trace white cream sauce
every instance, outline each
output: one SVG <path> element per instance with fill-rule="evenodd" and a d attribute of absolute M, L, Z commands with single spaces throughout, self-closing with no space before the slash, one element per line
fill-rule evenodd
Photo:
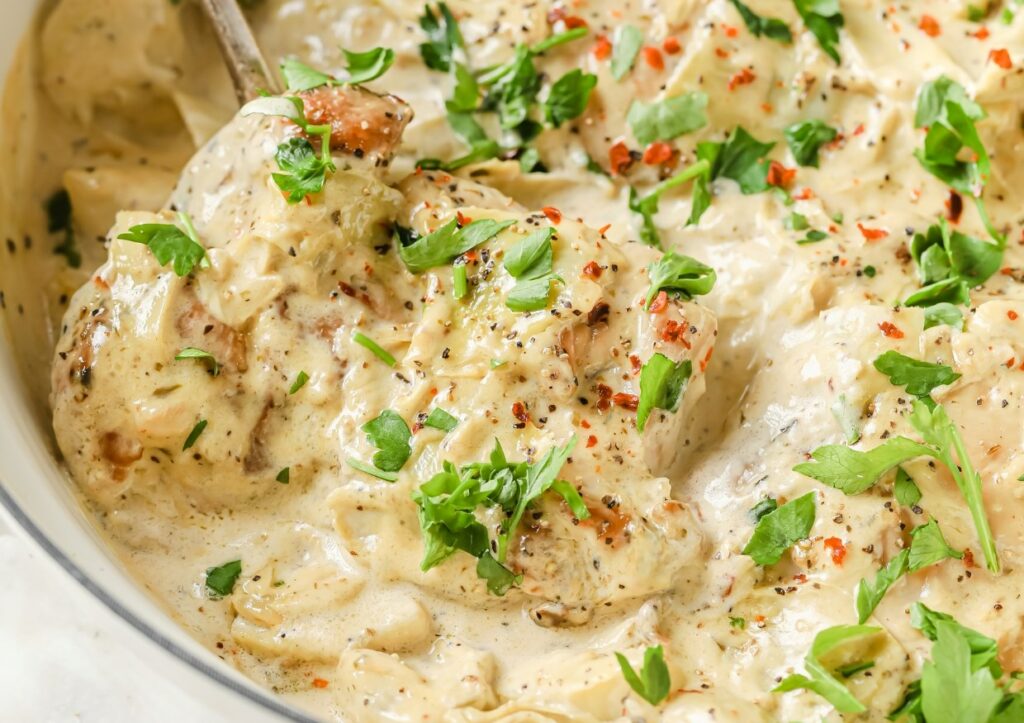
<path fill-rule="evenodd" d="M 579 66 L 599 78 L 586 114 L 535 143 L 550 173 L 524 175 L 516 162 L 487 162 L 449 180 L 442 174 L 409 175 L 417 157 L 451 158 L 466 152 L 444 119 L 451 81 L 421 65 L 418 1 L 262 0 L 250 17 L 268 58 L 296 54 L 314 66 L 340 73 L 342 48 L 394 47 L 396 65 L 371 87 L 400 96 L 416 112 L 393 162 L 383 171 L 346 157 L 311 204 L 287 205 L 270 179 L 285 123 L 256 117 L 231 120 L 233 93 L 196 8 L 155 0 L 61 0 L 26 44 L 4 101 L 6 172 L 2 216 L 12 240 L 0 272 L 6 314 L 19 335 L 27 381 L 43 408 L 50 383 L 42 371 L 56 344 L 53 397 L 56 438 L 91 511 L 126 565 L 188 631 L 256 680 L 312 712 L 353 720 L 791 720 L 839 715 L 812 693 L 772 694 L 771 687 L 796 670 L 818 630 L 855 621 L 854 589 L 908 543 L 908 529 L 934 516 L 954 548 L 972 550 L 977 563 L 948 560 L 896 583 L 872 618 L 886 633 L 870 641 L 874 669 L 847 682 L 874 720 L 883 719 L 918 675 L 931 644 L 909 625 L 908 606 L 917 599 L 999 640 L 1006 668 L 1024 668 L 1021 587 L 1024 403 L 1023 193 L 1024 21 L 967 23 L 965 2 L 844 1 L 839 66 L 824 54 L 788 2 L 751 2 L 755 11 L 784 18 L 795 32 L 793 46 L 752 37 L 728 1 L 572 2 L 565 10 L 586 20 L 592 34 L 538 59 L 551 78 Z M 588 155 L 607 167 L 609 148 L 619 140 L 642 152 L 624 119 L 630 103 L 701 89 L 710 95 L 707 127 L 672 142 L 686 163 L 700 140 L 719 140 L 736 125 L 777 144 L 771 157 L 793 168 L 781 129 L 817 117 L 840 129 L 843 141 L 822 151 L 821 169 L 798 168 L 791 209 L 770 193 L 746 196 L 724 181 L 699 226 L 683 227 L 691 204 L 687 187 L 665 194 L 657 220 L 666 246 L 711 264 L 719 275 L 714 292 L 658 315 L 640 309 L 654 250 L 638 244 L 638 218 L 627 209 L 628 185 L 652 186 L 659 169 L 637 161 L 623 180 L 586 171 Z M 919 287 L 905 229 L 923 230 L 944 213 L 948 191 L 912 158 L 924 135 L 912 127 L 915 91 L 942 73 L 962 83 L 990 115 L 978 128 L 994 162 L 985 197 L 994 222 L 1010 236 L 1001 272 L 973 292 L 965 330 L 923 327 L 923 312 L 897 304 Z M 574 523 L 558 498 L 544 498 L 509 558 L 526 580 L 502 598 L 490 596 L 463 552 L 422 574 L 419 526 L 410 493 L 449 460 L 459 465 L 485 459 L 497 437 L 513 459 L 535 459 L 576 434 L 580 443 L 563 473 L 595 511 L 613 497 L 606 528 Z M 950 476 L 921 459 L 906 466 L 923 491 L 920 514 L 892 502 L 890 481 L 852 498 L 790 470 L 816 448 L 845 438 L 831 410 L 842 395 L 859 418 L 865 450 L 893 433 L 909 434 L 909 397 L 872 368 L 872 359 L 889 349 L 953 366 L 963 377 L 934 393 L 960 427 L 979 473 L 1004 570 L 998 577 L 984 570 L 969 513 Z M 413 277 L 386 246 L 391 221 L 425 232 L 459 214 L 517 222 L 484 247 L 496 259 L 527 231 L 552 224 L 540 208 L 557 207 L 555 269 L 566 281 L 550 313 L 514 314 L 503 303 L 512 282 L 497 262 L 464 303 L 452 300 L 447 267 Z M 550 34 L 549 5 L 452 1 L 475 66 L 485 67 Z M 659 413 L 642 436 L 627 408 L 596 409 L 598 383 L 627 395 L 639 392 L 631 354 L 645 360 L 655 351 L 693 362 L 695 375 L 676 414 Z M 346 456 L 368 460 L 374 450 L 358 427 L 388 407 L 412 422 L 436 403 L 460 418 L 454 433 L 421 429 L 397 484 L 384 483 L 346 467 Z M 814 490 L 819 507 L 811 537 L 767 569 L 740 553 L 753 529 L 748 510 L 767 494 L 785 501 Z M 115 239 L 134 223 L 174 221 L 170 208 L 189 210 L 209 251 L 212 267 L 180 280 L 141 246 Z M 616 83 L 593 44 L 627 22 L 642 28 L 648 47 L 679 41 L 658 70 L 641 54 L 632 73 Z M 674 692 L 657 710 L 631 692 L 612 654 L 619 650 L 638 666 L 645 646 L 664 644 Z M 39 205 L 61 183 L 69 190 L 84 263 L 76 272 L 51 254 Z M 231 597 L 211 601 L 204 590 L 205 569 L 238 557 L 244 569 Z M 225 366 L 219 377 L 173 357 L 182 346 L 205 347 Z M 794 209 L 830 237 L 808 246 L 782 222 Z M 349 339 L 364 332 L 399 358 L 393 371 Z M 667 320 L 687 321 L 686 346 L 662 339 Z M 958 228 L 981 238 L 985 232 L 968 201 Z M 192 450 L 179 449 L 198 418 L 210 423 Z M 587 315 L 601 299 L 611 306 L 606 324 L 587 325 Z M 839 539 L 847 552 L 839 565 L 824 541 Z M 1000 48 L 1010 49 L 1010 70 L 988 59 Z M 293 396 L 287 390 L 301 369 L 311 380 Z M 936 19 L 938 36 L 919 30 L 922 13 Z M 755 78 L 730 90 L 729 81 L 745 67 Z M 511 414 L 514 401 L 529 410 L 525 425 Z M 590 260 L 604 268 L 596 280 L 582 271 Z M 292 470 L 287 487 L 273 478 L 284 465 Z M 859 227 L 887 232 L 869 240 Z"/>

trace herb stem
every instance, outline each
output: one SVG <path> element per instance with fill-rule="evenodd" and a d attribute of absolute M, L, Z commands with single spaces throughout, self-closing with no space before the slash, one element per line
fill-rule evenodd
<path fill-rule="evenodd" d="M 540 41 L 530 48 L 530 52 L 535 55 L 541 54 L 553 48 L 586 36 L 589 31 L 587 27 L 578 27 L 567 31 L 550 36 Z"/>
<path fill-rule="evenodd" d="M 395 367 L 397 363 L 394 357 L 373 340 L 359 332 L 354 332 L 352 338 L 353 341 L 367 349 L 390 367 Z"/>
<path fill-rule="evenodd" d="M 466 296 L 468 292 L 468 284 L 467 273 L 465 264 L 456 263 L 453 267 L 453 295 L 456 300 L 460 300 Z"/>
<path fill-rule="evenodd" d="M 962 437 L 955 425 L 950 424 L 950 431 L 953 443 L 960 465 L 956 465 L 948 452 L 943 453 L 943 460 L 953 476 L 968 506 L 979 540 L 987 567 L 993 573 L 998 574 L 1001 569 L 999 557 L 984 506 L 981 479 L 972 464 Z"/>
<path fill-rule="evenodd" d="M 655 195 L 659 196 L 666 191 L 683 184 L 706 173 L 710 170 L 711 165 L 709 160 L 703 159 L 693 164 L 685 169 L 681 172 L 661 182 L 652 190 L 650 195 Z"/>

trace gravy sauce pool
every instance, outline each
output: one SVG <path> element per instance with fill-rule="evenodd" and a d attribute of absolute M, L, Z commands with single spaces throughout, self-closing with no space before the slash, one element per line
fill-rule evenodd
<path fill-rule="evenodd" d="M 290 206 L 273 182 L 275 147 L 296 132 L 284 119 L 234 115 L 233 92 L 197 8 L 158 0 L 63 0 L 47 9 L 22 48 L 4 99 L 3 303 L 41 419 L 52 402 L 56 438 L 84 502 L 122 561 L 181 625 L 226 661 L 306 710 L 344 720 L 808 720 L 843 716 L 813 692 L 771 692 L 784 677 L 805 671 L 804 657 L 822 629 L 857 623 L 856 589 L 911 544 L 910 530 L 935 520 L 956 556 L 911 572 L 893 585 L 868 622 L 881 630 L 835 653 L 829 667 L 869 660 L 874 666 L 841 681 L 877 721 L 896 708 L 932 653 L 932 642 L 911 624 L 911 604 L 921 602 L 996 640 L 1004 670 L 1024 669 L 1022 578 L 1024 441 L 1024 164 L 1024 18 L 997 4 L 975 21 L 966 2 L 843 2 L 836 64 L 787 1 L 750 3 L 752 10 L 787 23 L 792 43 L 754 36 L 731 1 L 451 3 L 474 68 L 487 68 L 583 19 L 589 33 L 534 59 L 546 85 L 579 67 L 598 79 L 584 113 L 532 141 L 547 172 L 524 173 L 518 160 L 489 160 L 454 172 L 414 171 L 417 158 L 456 159 L 468 151 L 445 118 L 453 82 L 421 61 L 420 2 L 337 0 L 260 0 L 248 12 L 268 59 L 291 56 L 343 77 L 343 49 L 392 48 L 395 65 L 367 87 L 402 99 L 383 101 L 355 88 L 334 90 L 372 129 L 412 119 L 367 154 L 334 144 L 338 169 L 309 201 Z M 993 165 L 982 196 L 995 228 L 1008 239 L 997 270 L 971 291 L 962 326 L 926 325 L 926 309 L 900 303 L 922 287 L 909 242 L 947 216 L 960 234 L 989 238 L 970 197 L 955 196 L 913 157 L 926 135 L 913 122 L 918 89 L 943 75 L 957 82 L 988 114 L 976 126 Z M 540 497 L 511 536 L 507 565 L 523 580 L 502 596 L 491 594 L 462 550 L 426 573 L 414 491 L 443 468 L 486 461 L 497 438 L 510 460 L 536 462 L 576 438 L 560 477 L 581 493 L 591 518 L 580 521 L 554 491 Z M 867 451 L 898 435 L 921 439 L 907 419 L 916 397 L 875 369 L 873 360 L 889 350 L 950 367 L 960 376 L 930 392 L 954 422 L 980 480 L 1002 571 L 989 571 L 970 511 L 947 468 L 920 455 L 902 465 L 923 494 L 912 506 L 894 500 L 892 471 L 855 496 L 791 470 L 823 445 L 848 443 Z M 734 181 L 718 178 L 708 211 L 691 226 L 691 184 L 663 193 L 655 222 L 665 249 L 699 259 L 717 272 L 714 290 L 693 300 L 669 298 L 647 312 L 648 271 L 661 253 L 641 243 L 641 218 L 628 207 L 631 185 L 643 193 L 695 160 L 698 142 L 721 141 L 737 126 L 768 143 L 786 189 L 744 195 Z M 450 263 L 412 275 L 390 237 L 395 224 L 424 236 L 457 217 L 510 222 L 470 258 L 471 296 L 454 299 Z M 759 566 L 745 550 L 755 524 L 749 510 L 768 497 L 782 504 L 813 492 L 814 526 L 774 564 Z M 551 227 L 554 283 L 549 308 L 521 314 L 504 303 L 516 282 L 502 267 L 517 242 Z M 139 223 L 175 223 L 175 210 L 190 213 L 211 265 L 182 278 L 120 235 Z M 649 150 L 626 119 L 633 101 L 658 102 L 698 90 L 707 94 L 706 125 Z M 370 461 L 376 450 L 361 427 L 389 408 L 412 426 L 411 455 L 393 483 L 365 475 L 345 460 Z M 635 425 L 640 366 L 657 352 L 692 370 L 676 412 L 655 409 L 642 432 Z M 637 669 L 653 645 L 663 645 L 672 693 L 654 705 L 630 689 L 613 654 L 622 652 Z M 816 166 L 797 165 L 783 137 L 786 127 L 811 118 L 838 129 Z M 68 190 L 80 267 L 53 251 L 65 232 L 48 229 L 44 202 L 60 188 Z M 625 25 L 644 38 L 633 69 L 616 81 L 605 43 L 621 44 Z M 231 595 L 211 597 L 205 571 L 236 559 L 242 568 Z M 438 406 L 458 418 L 453 432 L 422 426 L 423 415 Z M 216 377 L 202 360 L 173 361 L 184 346 L 209 350 L 221 367 Z M 351 340 L 358 331 L 396 356 L 394 369 Z M 492 534 L 502 520 L 499 507 L 476 512 Z M 181 444 L 200 419 L 208 424 L 188 451 Z M 309 381 L 290 394 L 300 370 Z"/>

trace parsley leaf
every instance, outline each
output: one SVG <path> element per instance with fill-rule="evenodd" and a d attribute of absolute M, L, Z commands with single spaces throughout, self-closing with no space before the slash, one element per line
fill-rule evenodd
<path fill-rule="evenodd" d="M 361 429 L 366 433 L 367 440 L 378 449 L 373 458 L 373 463 L 378 469 L 388 472 L 396 472 L 400 470 L 411 454 L 411 448 L 409 442 L 411 438 L 411 432 L 408 426 L 399 414 L 391 410 L 387 409 L 381 412 L 379 416 L 363 425 Z"/>
<path fill-rule="evenodd" d="M 817 448 L 811 455 L 814 461 L 797 464 L 792 470 L 852 495 L 860 494 L 873 486 L 884 474 L 898 465 L 916 457 L 930 455 L 933 451 L 928 447 L 900 435 L 888 439 L 882 444 L 868 451 L 855 450 L 845 445 L 827 445 Z"/>
<path fill-rule="evenodd" d="M 765 497 L 749 510 L 749 514 L 755 524 L 767 514 L 777 509 L 778 505 L 776 498 Z"/>
<path fill-rule="evenodd" d="M 655 409 L 662 409 L 672 413 L 676 412 L 687 384 L 692 372 L 692 363 L 688 360 L 675 362 L 660 353 L 655 353 L 642 367 L 639 384 L 640 390 L 636 421 L 637 429 L 642 432 L 650 413 Z"/>
<path fill-rule="evenodd" d="M 273 172 L 272 177 L 276 184 L 287 196 L 288 202 L 293 204 L 302 202 L 307 196 L 322 192 L 327 172 L 334 169 L 333 161 L 317 154 L 308 139 L 300 137 L 293 137 L 279 145 L 274 158 L 282 172 Z"/>
<path fill-rule="evenodd" d="M 380 77 L 390 68 L 394 61 L 396 55 L 392 49 L 379 47 L 363 52 L 353 52 L 343 49 L 342 50 L 347 62 L 346 68 L 348 75 L 344 82 L 351 84 L 362 84 L 370 82 Z"/>
<path fill-rule="evenodd" d="M 185 451 L 191 448 L 196 442 L 208 424 L 207 420 L 201 419 L 196 423 L 183 444 L 182 451 Z"/>
<path fill-rule="evenodd" d="M 147 245 L 161 267 L 171 263 L 176 276 L 183 277 L 191 273 L 196 266 L 209 266 L 205 249 L 200 243 L 190 218 L 185 212 L 179 212 L 179 219 L 186 231 L 182 231 L 177 225 L 151 223 L 132 226 L 127 232 L 120 234 L 117 238 Z"/>
<path fill-rule="evenodd" d="M 548 98 L 544 101 L 544 111 L 546 120 L 555 128 L 559 128 L 563 123 L 579 117 L 586 109 L 591 93 L 597 82 L 597 76 L 589 73 L 584 73 L 579 69 L 574 69 L 565 74 L 552 85 Z"/>
<path fill-rule="evenodd" d="M 909 558 L 909 571 L 914 572 L 946 559 L 962 559 L 963 553 L 950 547 L 942 534 L 937 521 L 933 519 L 926 524 L 913 529 Z"/>
<path fill-rule="evenodd" d="M 289 395 L 293 395 L 299 391 L 307 382 L 309 379 L 309 375 L 301 369 L 295 380 L 289 389 Z"/>
<path fill-rule="evenodd" d="M 654 221 L 654 216 L 658 211 L 661 196 L 667 191 L 688 181 L 705 177 L 710 169 L 710 162 L 706 160 L 700 160 L 677 174 L 661 182 L 648 194 L 641 199 L 634 188 L 630 188 L 628 205 L 631 211 L 641 214 L 643 220 L 640 233 L 641 241 L 648 245 L 661 248 L 660 236 Z"/>
<path fill-rule="evenodd" d="M 738 183 L 743 194 L 748 195 L 765 191 L 770 188 L 767 179 L 769 162 L 765 157 L 775 144 L 760 142 L 738 125 L 724 142 L 698 142 L 696 154 L 698 161 L 708 161 L 707 171 L 695 180 L 692 205 L 688 225 L 695 225 L 710 205 L 711 199 L 710 183 L 719 178 L 733 179 Z"/>
<path fill-rule="evenodd" d="M 912 508 L 916 506 L 921 499 L 922 493 L 914 481 L 902 467 L 898 467 L 893 489 L 895 498 L 899 504 L 905 507 Z"/>
<path fill-rule="evenodd" d="M 282 484 L 290 484 L 290 467 L 285 467 L 281 469 L 275 478 L 275 481 Z"/>
<path fill-rule="evenodd" d="M 207 568 L 205 584 L 212 597 L 221 597 L 230 595 L 237 580 L 241 573 L 242 568 L 240 560 L 234 560 L 219 566 Z"/>
<path fill-rule="evenodd" d="M 648 267 L 648 274 L 651 284 L 645 300 L 645 309 L 649 309 L 656 296 L 663 290 L 684 299 L 690 299 L 696 296 L 710 293 L 717 279 L 715 270 L 690 257 L 670 251 L 666 253 L 656 262 L 651 263 Z"/>
<path fill-rule="evenodd" d="M 834 140 L 837 136 L 836 129 L 819 120 L 807 120 L 788 126 L 784 131 L 784 136 L 796 162 L 801 166 L 819 167 L 819 151 L 821 146 Z"/>
<path fill-rule="evenodd" d="M 283 60 L 280 65 L 281 72 L 285 80 L 287 89 L 292 92 L 302 92 L 337 83 L 335 78 L 311 67 L 293 57 L 288 57 Z"/>
<path fill-rule="evenodd" d="M 907 573 L 910 550 L 904 549 L 891 559 L 888 564 L 879 571 L 873 580 L 861 579 L 856 590 L 856 608 L 858 615 L 858 623 L 864 624 L 884 597 L 891 586 Z"/>
<path fill-rule="evenodd" d="M 519 312 L 533 311 L 545 308 L 549 301 L 551 281 L 561 281 L 560 277 L 552 273 L 553 263 L 553 251 L 551 241 L 553 229 L 548 227 L 533 232 L 509 250 L 504 262 L 505 269 L 518 281 L 506 298 L 506 304 L 511 310 Z"/>
<path fill-rule="evenodd" d="M 792 43 L 792 35 L 788 26 L 783 20 L 776 18 L 765 18 L 754 13 L 749 7 L 739 0 L 731 0 L 733 5 L 741 16 L 748 30 L 756 37 L 764 36 L 785 43 Z"/>
<path fill-rule="evenodd" d="M 905 387 L 908 393 L 920 397 L 928 396 L 935 387 L 951 384 L 962 376 L 948 366 L 917 360 L 895 351 L 890 350 L 877 357 L 872 364 L 876 369 L 887 376 L 893 385 Z"/>
<path fill-rule="evenodd" d="M 398 478 L 397 473 L 384 471 L 372 465 L 363 462 L 354 458 L 347 458 L 346 463 L 354 469 L 370 476 L 389 482 L 396 482 Z"/>
<path fill-rule="evenodd" d="M 517 575 L 500 563 L 489 552 L 485 552 L 479 557 L 476 569 L 477 576 L 486 581 L 488 590 L 492 595 L 503 596 L 511 587 L 521 585 L 523 578 L 522 574 Z"/>
<path fill-rule="evenodd" d="M 447 264 L 462 254 L 489 240 L 513 224 L 515 220 L 499 221 L 488 219 L 480 219 L 460 228 L 457 219 L 453 219 L 425 237 L 417 238 L 408 244 L 403 244 L 400 235 L 396 232 L 399 254 L 408 269 L 411 273 L 418 274 L 435 267 Z"/>
<path fill-rule="evenodd" d="M 640 29 L 632 25 L 624 25 L 619 29 L 614 44 L 610 67 L 611 76 L 619 82 L 633 67 L 643 42 L 643 34 Z"/>
<path fill-rule="evenodd" d="M 354 342 L 364 347 L 386 364 L 391 367 L 396 367 L 397 361 L 393 356 L 374 341 L 360 332 L 354 332 L 352 338 Z"/>
<path fill-rule="evenodd" d="M 947 325 L 959 329 L 963 329 L 963 314 L 957 307 L 952 304 L 944 302 L 940 302 L 931 306 L 925 308 L 925 314 L 923 328 L 926 329 L 941 325 Z"/>
<path fill-rule="evenodd" d="M 694 91 L 650 103 L 634 100 L 627 114 L 627 120 L 634 135 L 641 144 L 646 145 L 657 140 L 667 141 L 700 128 L 707 124 L 706 109 L 708 102 L 707 94 L 700 91 Z"/>
<path fill-rule="evenodd" d="M 910 252 L 916 263 L 918 272 L 923 288 L 911 295 L 904 303 L 909 306 L 933 306 L 939 304 L 970 304 L 970 288 L 981 285 L 1002 267 L 1003 247 L 951 230 L 944 218 L 940 223 L 930 226 L 925 233 L 915 233 L 910 244 Z M 958 322 L 962 317 L 959 311 L 955 310 Z"/>
<path fill-rule="evenodd" d="M 643 667 L 638 675 L 625 656 L 617 652 L 615 654 L 624 678 L 629 685 L 639 696 L 652 705 L 657 705 L 667 698 L 671 689 L 671 684 L 669 671 L 664 659 L 662 645 L 645 648 Z"/>
<path fill-rule="evenodd" d="M 823 663 L 821 658 L 833 650 L 852 641 L 862 640 L 881 632 L 881 628 L 862 625 L 840 625 L 824 629 L 816 635 L 804 662 L 807 675 L 794 674 L 787 677 L 772 692 L 782 692 L 800 689 L 806 689 L 815 692 L 834 706 L 836 710 L 842 713 L 861 713 L 867 710 L 833 674 Z"/>
<path fill-rule="evenodd" d="M 922 712 L 929 723 L 986 723 L 991 719 L 1003 697 L 990 668 L 978 665 L 968 633 L 975 633 L 948 619 L 937 618 L 930 622 L 934 637 L 931 660 L 927 661 L 922 668 L 921 685 Z"/>
<path fill-rule="evenodd" d="M 756 524 L 752 536 L 741 552 L 751 557 L 756 564 L 763 566 L 777 563 L 785 552 L 796 542 L 807 538 L 815 520 L 816 505 L 814 492 L 810 492 L 783 505 L 761 517 Z"/>
<path fill-rule="evenodd" d="M 419 18 L 420 26 L 427 36 L 428 41 L 419 46 L 422 59 L 429 69 L 447 72 L 451 67 L 456 48 L 466 48 L 458 24 L 445 2 L 439 2 L 435 12 L 428 3 L 424 8 L 424 15 Z"/>
<path fill-rule="evenodd" d="M 915 157 L 928 172 L 957 191 L 972 198 L 988 232 L 1001 248 L 1005 246 L 1006 238 L 996 230 L 988 216 L 981 196 L 984 187 L 991 174 L 990 158 L 975 127 L 975 122 L 988 116 L 982 107 L 969 98 L 964 88 L 944 75 L 922 86 L 918 93 L 915 117 L 915 127 L 928 129 L 923 148 L 915 149 Z M 969 160 L 962 160 L 960 156 L 965 147 L 974 156 Z"/>
<path fill-rule="evenodd" d="M 423 426 L 434 428 L 446 432 L 451 432 L 458 426 L 458 419 L 440 407 L 435 407 L 426 418 L 423 422 Z"/>
<path fill-rule="evenodd" d="M 175 357 L 176 361 L 192 359 L 201 360 L 209 366 L 210 371 L 213 376 L 219 375 L 220 370 L 220 366 L 212 354 L 203 350 L 193 347 L 186 347 L 181 349 Z"/>
<path fill-rule="evenodd" d="M 840 56 L 835 46 L 839 41 L 839 30 L 844 24 L 844 19 L 840 11 L 839 0 L 794 0 L 794 4 L 806 27 L 817 39 L 823 51 L 828 55 L 839 65 Z"/>

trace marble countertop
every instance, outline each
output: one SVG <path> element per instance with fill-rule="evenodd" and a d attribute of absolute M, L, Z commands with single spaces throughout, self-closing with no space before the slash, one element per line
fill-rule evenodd
<path fill-rule="evenodd" d="M 148 643 L 26 541 L 12 534 L 0 521 L 0 578 L 6 581 L 0 600 L 0 698 L 5 704 L 0 720 L 40 722 L 94 721 L 108 723 L 177 723 L 181 721 L 219 723 L 228 720 L 202 706 L 161 676 L 155 665 L 160 656 L 141 656 L 137 650 Z"/>

